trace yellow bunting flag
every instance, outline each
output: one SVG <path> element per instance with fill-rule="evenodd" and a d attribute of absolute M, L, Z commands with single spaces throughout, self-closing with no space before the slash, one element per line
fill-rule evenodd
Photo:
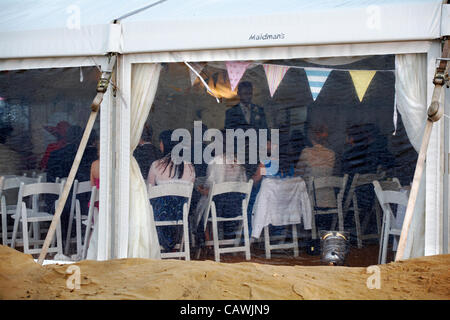
<path fill-rule="evenodd" d="M 363 99 L 367 89 L 371 82 L 376 72 L 377 71 L 363 70 L 353 70 L 349 72 L 352 78 L 354 86 L 360 101 L 360 103 Z"/>

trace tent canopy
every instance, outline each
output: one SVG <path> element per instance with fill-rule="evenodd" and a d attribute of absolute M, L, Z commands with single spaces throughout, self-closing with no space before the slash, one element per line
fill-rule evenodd
<path fill-rule="evenodd" d="M 14 0 L 3 0 L 0 5 L 0 59 L 14 58 L 78 56 L 101 55 L 113 51 L 124 53 L 276 46 L 396 41 L 409 40 L 427 40 L 439 38 L 441 34 L 442 0 L 320 0 L 312 2 L 307 0 L 251 1 L 225 0 L 163 0 L 159 1 L 139 0 L 125 1 L 51 0 L 25 0 L 18 6 Z M 112 23 L 118 19 L 118 26 Z"/>

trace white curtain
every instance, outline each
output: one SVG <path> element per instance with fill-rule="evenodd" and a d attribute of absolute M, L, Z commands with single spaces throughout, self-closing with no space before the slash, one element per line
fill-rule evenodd
<path fill-rule="evenodd" d="M 422 139 L 427 118 L 427 62 L 425 54 L 402 54 L 395 57 L 395 77 L 396 105 L 401 116 L 408 137 L 415 150 L 419 152 Z M 424 171 L 420 184 L 416 206 L 407 239 L 405 253 L 403 258 L 406 259 L 424 255 L 424 248 L 425 200 L 425 173 Z"/>
<path fill-rule="evenodd" d="M 395 84 L 396 102 L 398 110 L 401 115 L 409 140 L 417 152 L 419 151 L 424 130 L 427 118 L 427 84 L 426 80 L 427 70 L 427 65 L 426 54 L 403 54 L 401 55 L 396 55 L 395 62 L 395 72 L 396 80 Z"/>
<path fill-rule="evenodd" d="M 132 69 L 131 91 L 130 148 L 130 196 L 128 257 L 133 258 L 143 258 L 160 259 L 160 248 L 155 224 L 153 214 L 151 210 L 147 194 L 146 182 L 144 180 L 137 162 L 133 155 L 133 153 L 139 142 L 140 138 L 157 90 L 161 66 L 160 64 L 133 64 Z"/>

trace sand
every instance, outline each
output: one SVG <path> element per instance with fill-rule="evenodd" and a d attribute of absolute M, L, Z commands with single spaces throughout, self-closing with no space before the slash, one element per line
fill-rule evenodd
<path fill-rule="evenodd" d="M 151 260 L 147 259 L 120 259 L 100 262 L 96 261 L 83 261 L 72 265 L 79 267 L 80 273 L 80 289 L 69 289 L 74 282 L 69 281 L 69 288 L 66 281 L 72 276 L 66 273 L 70 265 L 50 265 L 42 266 L 33 261 L 32 255 L 27 255 L 5 246 L 0 246 L 0 299 L 188 299 L 206 299 L 210 300 L 233 299 L 246 300 L 255 299 L 431 299 L 450 300 L 450 255 L 440 255 L 408 260 L 379 266 L 380 288 L 369 289 L 367 285 L 368 279 L 373 280 L 377 273 L 371 273 L 364 267 L 294 266 L 279 266 L 248 262 L 232 263 L 217 263 L 213 261 Z M 372 286 L 377 286 L 377 281 L 369 281 Z"/>

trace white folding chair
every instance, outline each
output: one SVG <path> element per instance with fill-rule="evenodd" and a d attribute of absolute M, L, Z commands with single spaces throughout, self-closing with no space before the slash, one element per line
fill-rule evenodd
<path fill-rule="evenodd" d="M 390 235 L 397 236 L 401 236 L 401 228 L 399 229 L 395 228 L 394 220 L 395 218 L 391 205 L 402 205 L 406 207 L 408 202 L 408 197 L 405 193 L 398 191 L 393 191 L 388 189 L 396 189 L 396 182 L 391 182 L 389 183 L 385 182 L 381 183 L 377 181 L 373 181 L 374 189 L 379 203 L 382 209 L 383 213 L 382 231 L 380 239 L 380 245 L 378 263 L 381 264 L 386 264 L 387 249 Z"/>
<path fill-rule="evenodd" d="M 318 178 L 314 177 L 310 178 L 308 182 L 309 186 L 308 190 L 310 199 L 312 203 L 311 207 L 312 211 L 312 219 L 311 223 L 312 231 L 312 239 L 317 239 L 318 231 L 316 225 L 315 217 L 318 215 L 333 214 L 335 219 L 336 215 L 337 215 L 339 227 L 339 231 L 344 231 L 343 206 L 343 198 L 348 178 L 347 174 L 342 177 L 335 176 L 319 177 Z M 317 203 L 316 194 L 318 190 L 325 189 L 331 189 L 329 188 L 339 189 L 336 197 L 336 203 L 332 207 L 326 208 L 318 207 Z M 333 222 L 332 226 L 336 224 Z"/>
<path fill-rule="evenodd" d="M 82 221 L 86 220 L 88 216 L 81 214 L 81 206 L 80 201 L 76 196 L 87 193 L 91 193 L 92 189 L 91 182 L 87 181 L 79 182 L 78 180 L 74 180 L 71 203 L 68 228 L 67 233 L 64 252 L 67 256 L 69 254 L 70 244 L 76 241 L 76 249 L 77 255 L 80 255 L 82 251 L 82 232 L 81 227 Z M 72 227 L 74 219 L 75 220 L 76 232 L 76 238 L 71 240 Z"/>
<path fill-rule="evenodd" d="M 92 229 L 98 227 L 98 221 L 95 221 L 93 226 L 94 216 L 95 212 L 98 220 L 98 210 L 95 205 L 96 202 L 99 201 L 99 194 L 98 190 L 96 186 L 91 186 L 90 189 L 91 194 L 89 204 L 88 214 L 87 218 L 82 220 L 80 208 L 78 199 L 76 203 L 77 204 L 77 223 L 79 221 L 86 225 L 86 229 L 83 243 L 82 244 L 81 259 L 86 259 L 92 235 L 93 236 L 97 237 L 97 232 L 92 233 Z M 80 234 L 81 232 L 81 224 L 80 226 Z M 83 189 L 87 186 L 82 186 Z"/>
<path fill-rule="evenodd" d="M 395 178 L 393 178 L 389 180 L 377 180 L 380 184 L 382 189 L 384 190 L 399 191 L 402 187 L 401 183 L 400 183 L 399 179 L 394 177 Z M 382 220 L 383 214 L 382 209 L 378 201 L 379 200 L 375 200 L 375 213 L 378 221 L 377 222 L 378 237 L 379 241 L 382 237 L 381 235 L 382 233 Z M 366 230 L 369 223 L 368 219 L 364 219 L 362 223 L 361 228 L 362 231 Z M 373 188 L 373 183 L 372 186 Z"/>
<path fill-rule="evenodd" d="M 47 174 L 44 172 L 39 172 L 33 171 L 31 172 L 25 172 L 23 173 L 23 177 L 27 177 L 36 178 L 36 179 L 40 177 L 41 177 L 41 182 L 46 182 L 46 178 Z"/>
<path fill-rule="evenodd" d="M 13 216 L 16 211 L 16 204 L 7 204 L 6 194 L 4 193 L 15 192 L 11 190 L 16 190 L 17 194 L 19 190 L 21 182 L 28 184 L 41 182 L 42 177 L 38 176 L 34 178 L 23 176 L 0 176 L 0 207 L 2 230 L 2 245 L 9 245 L 11 242 L 11 238 L 9 238 L 12 234 L 12 230 L 8 230 L 8 215 Z"/>
<path fill-rule="evenodd" d="M 213 242 L 215 257 L 215 261 L 220 262 L 220 254 L 236 252 L 245 252 L 246 260 L 250 260 L 250 245 L 247 215 L 247 210 L 253 183 L 254 182 L 250 178 L 249 182 L 226 182 L 217 184 L 213 184 L 209 192 L 208 199 L 208 205 L 206 211 L 205 211 L 208 216 L 204 221 L 204 228 L 206 231 L 206 226 L 209 221 L 212 225 L 213 237 Z M 217 215 L 216 205 L 213 198 L 218 195 L 226 194 L 227 193 L 240 193 L 246 195 L 242 201 L 242 210 L 241 214 L 231 218 L 219 217 Z M 236 239 L 219 239 L 218 223 L 223 222 L 228 222 L 231 221 L 240 221 Z M 244 232 L 244 245 L 240 247 L 241 236 Z M 227 246 L 232 245 L 232 247 L 219 247 L 223 245 Z"/>
<path fill-rule="evenodd" d="M 189 232 L 188 217 L 192 194 L 193 188 L 193 183 L 172 182 L 174 183 L 167 183 L 154 186 L 148 186 L 148 196 L 149 200 L 161 197 L 171 196 L 175 196 L 187 198 L 186 202 L 183 206 L 183 215 L 181 220 L 173 220 L 155 221 L 156 227 L 165 226 L 176 226 L 183 225 L 183 232 L 182 241 L 179 247 L 181 251 L 177 252 L 161 252 L 161 258 L 171 258 L 182 257 L 186 260 L 190 260 L 190 251 Z M 153 207 L 150 202 L 150 206 L 153 211 Z"/>
<path fill-rule="evenodd" d="M 359 187 L 367 185 L 372 185 L 372 181 L 376 180 L 380 180 L 384 178 L 386 172 L 381 172 L 376 174 L 355 174 L 354 176 L 344 203 L 343 209 L 344 215 L 344 219 L 348 212 L 352 211 L 354 215 L 354 219 L 355 223 L 357 238 L 357 244 L 358 248 L 362 248 L 362 241 L 369 239 L 378 238 L 381 228 L 381 219 L 379 210 L 375 210 L 376 219 L 377 227 L 377 234 L 363 234 L 363 229 L 361 228 L 360 215 L 360 207 L 358 206 L 358 202 L 357 195 L 355 191 Z M 365 224 L 366 226 L 370 217 L 370 213 L 365 213 Z"/>
<path fill-rule="evenodd" d="M 16 209 L 13 233 L 11 244 L 12 249 L 15 247 L 18 228 L 20 221 L 22 222 L 22 233 L 24 253 L 29 254 L 36 254 L 41 252 L 42 248 L 39 248 L 39 245 L 43 245 L 44 241 L 40 239 L 40 233 L 39 228 L 36 233 L 35 231 L 32 240 L 28 235 L 28 223 L 32 223 L 51 222 L 53 219 L 53 214 L 40 210 L 38 202 L 33 200 L 33 204 L 31 208 L 27 208 L 26 199 L 28 197 L 40 196 L 44 194 L 49 195 L 57 195 L 58 197 L 54 205 L 55 211 L 64 186 L 64 183 L 36 183 L 25 185 L 22 181 L 19 190 L 18 200 Z M 56 245 L 49 248 L 47 252 L 56 252 L 62 255 L 62 242 L 61 223 L 58 223 L 56 230 Z M 30 244 L 34 244 L 34 249 L 30 249 Z M 51 243 L 54 244 L 54 238 Z"/>

